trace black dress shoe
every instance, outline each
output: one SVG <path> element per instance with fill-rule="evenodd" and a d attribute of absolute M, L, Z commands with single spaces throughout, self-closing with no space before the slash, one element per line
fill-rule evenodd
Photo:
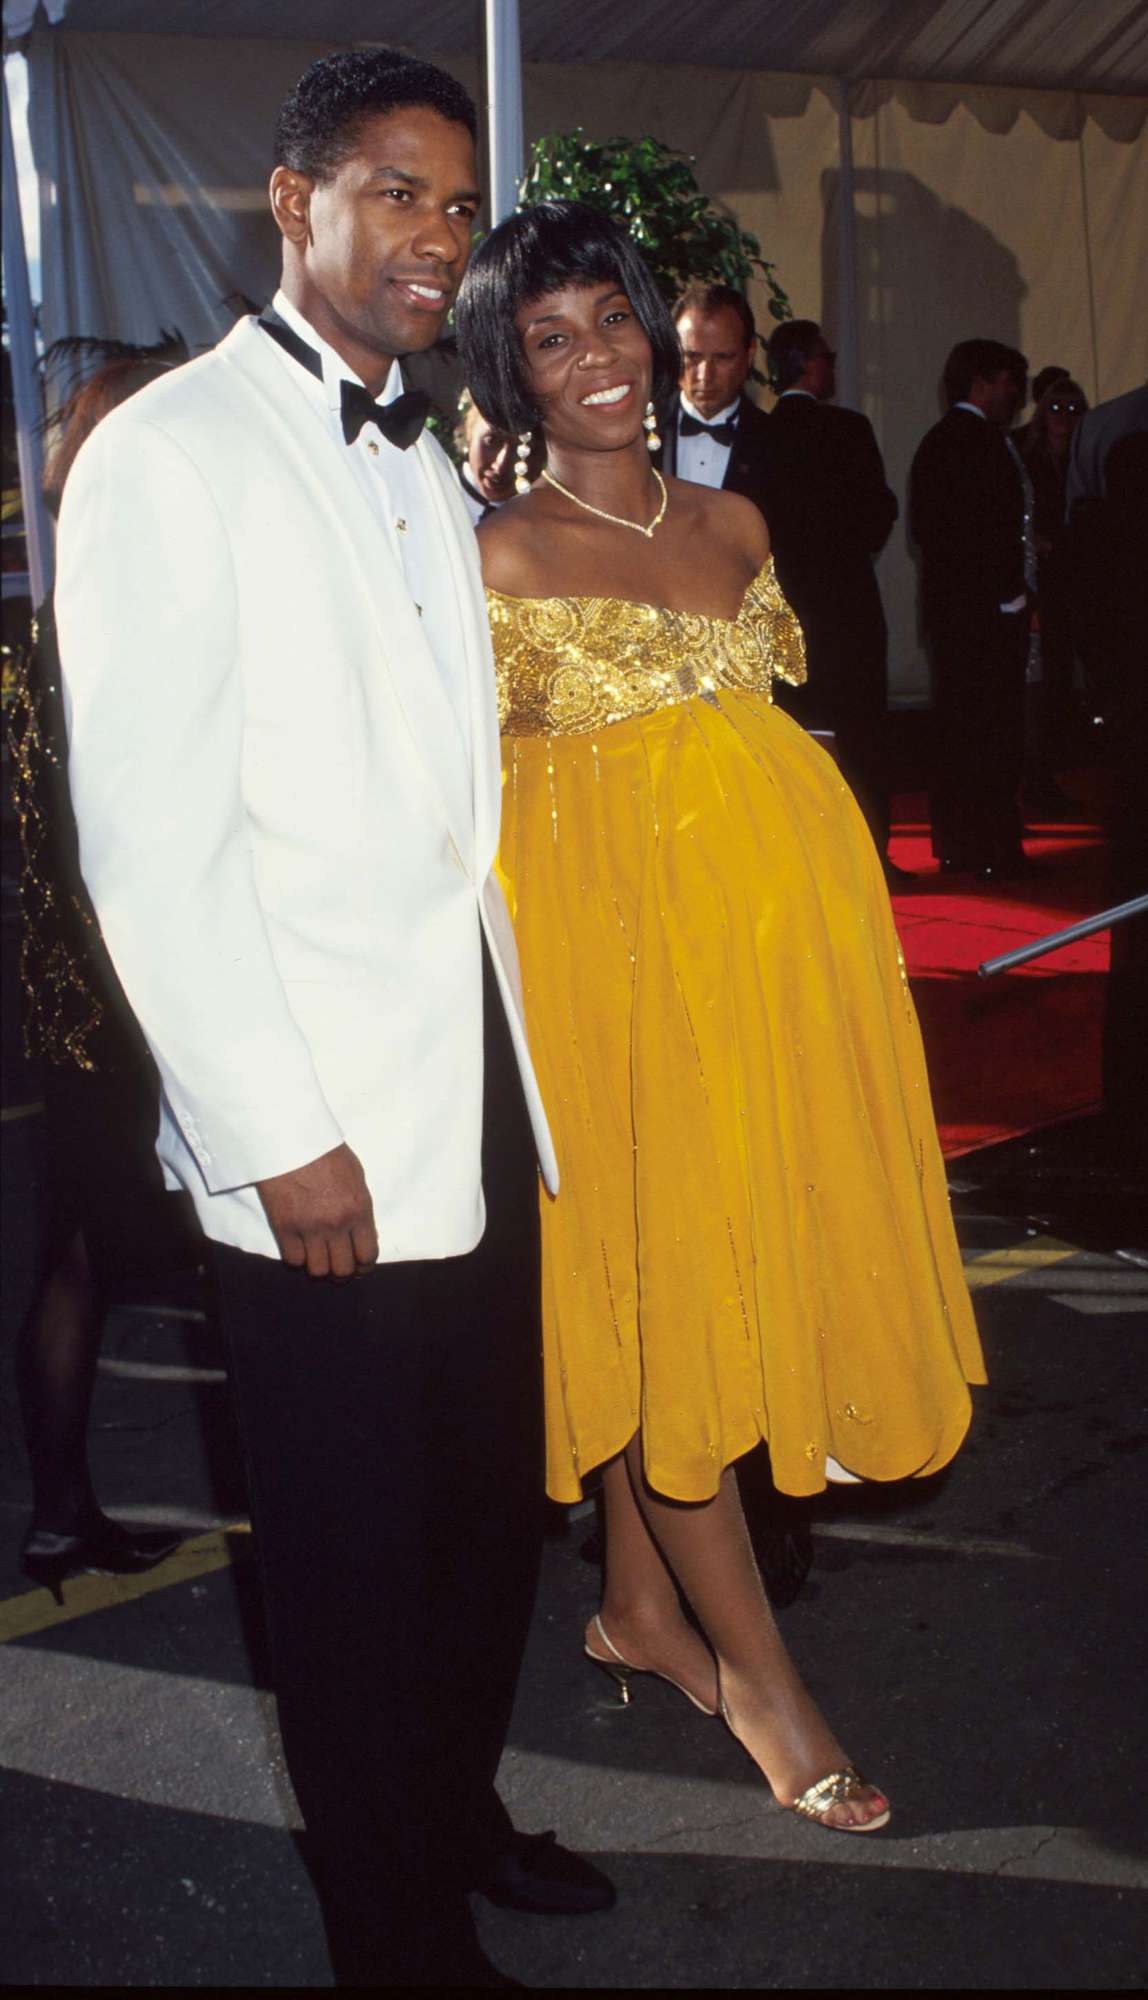
<path fill-rule="evenodd" d="M 63 1604 L 62 1580 L 81 1573 L 134 1574 L 147 1571 L 169 1556 L 187 1537 L 184 1531 L 173 1529 L 134 1529 L 99 1513 L 80 1533 L 62 1534 L 33 1525 L 26 1536 L 21 1554 L 21 1570 L 35 1583 L 50 1590 L 59 1604 Z"/>
<path fill-rule="evenodd" d="M 471 1886 L 495 1905 L 528 1913 L 560 1915 L 586 1914 L 611 1909 L 616 1901 L 616 1891 L 606 1875 L 583 1857 L 561 1846 L 553 1830 L 535 1836 L 516 1831 L 510 1844 Z"/>

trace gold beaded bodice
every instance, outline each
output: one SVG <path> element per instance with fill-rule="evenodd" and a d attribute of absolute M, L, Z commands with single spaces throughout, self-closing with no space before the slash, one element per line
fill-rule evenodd
<path fill-rule="evenodd" d="M 508 736 L 584 734 L 698 697 L 713 699 L 718 691 L 752 692 L 768 698 L 775 676 L 799 685 L 807 679 L 802 628 L 781 591 L 771 556 L 748 588 L 735 619 L 688 613 L 622 599 L 591 597 L 516 598 L 488 589 L 487 600 L 495 655 L 501 731 Z"/>

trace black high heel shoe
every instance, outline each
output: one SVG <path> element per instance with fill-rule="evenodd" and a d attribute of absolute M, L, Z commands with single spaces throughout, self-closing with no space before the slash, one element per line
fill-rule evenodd
<path fill-rule="evenodd" d="M 21 1569 L 34 1583 L 50 1590 L 58 1604 L 63 1605 L 62 1582 L 68 1577 L 82 1573 L 133 1574 L 148 1571 L 174 1552 L 186 1538 L 184 1532 L 170 1528 L 138 1529 L 127 1527 L 101 1513 L 81 1533 L 63 1534 L 33 1525 L 26 1535 L 21 1554 Z"/>

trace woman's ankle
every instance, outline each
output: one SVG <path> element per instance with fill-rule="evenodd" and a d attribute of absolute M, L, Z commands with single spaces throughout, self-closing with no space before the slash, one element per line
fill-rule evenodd
<path fill-rule="evenodd" d="M 686 1623 L 676 1597 L 665 1599 L 647 1596 L 633 1597 L 616 1597 L 607 1592 L 604 1596 L 599 1616 L 604 1627 L 610 1633 L 615 1628 L 641 1638 L 655 1639 L 660 1635 L 679 1631 Z"/>

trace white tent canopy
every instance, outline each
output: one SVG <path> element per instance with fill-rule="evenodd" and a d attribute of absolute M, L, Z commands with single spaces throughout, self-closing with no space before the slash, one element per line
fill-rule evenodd
<path fill-rule="evenodd" d="M 528 62 L 647 61 L 654 49 L 659 63 L 814 73 L 850 78 L 877 77 L 1122 93 L 1148 91 L 1148 18 L 1141 0 L 872 0 L 738 0 L 701 9 L 691 0 L 527 0 L 522 19 L 522 57 Z M 482 42 L 480 7 L 471 0 L 357 0 L 4 0 L 5 36 L 18 41 L 36 20 L 82 32 L 146 33 L 346 42 L 374 41 L 477 56 Z"/>
<path fill-rule="evenodd" d="M 649 132 L 697 156 L 700 183 L 760 237 L 798 313 L 820 319 L 842 354 L 842 396 L 871 415 L 899 492 L 915 442 L 935 416 L 939 366 L 956 338 L 985 332 L 1024 348 L 1035 368 L 1054 360 L 1072 368 L 1093 400 L 1118 393 L 1148 375 L 1148 303 L 1143 246 L 1148 234 L 1148 9 L 1107 0 L 939 0 L 803 0 L 688 8 L 673 0 L 524 0 L 522 30 L 525 137 L 583 126 L 592 137 Z M 310 59 L 337 44 L 390 40 L 441 60 L 486 103 L 490 49 L 478 0 L 241 0 L 46 0 L 33 24 L 31 0 L 4 0 L 8 34 L 26 36 L 33 145 L 40 176 L 45 339 L 78 332 L 149 341 L 173 325 L 196 347 L 215 341 L 247 298 L 262 299 L 273 286 L 278 246 L 266 208 L 267 144 L 277 102 Z M 928 685 L 915 626 L 913 574 L 901 528 L 882 561 L 895 693 L 916 700 Z M 487 25 L 514 25 L 508 0 L 487 0 Z"/>

